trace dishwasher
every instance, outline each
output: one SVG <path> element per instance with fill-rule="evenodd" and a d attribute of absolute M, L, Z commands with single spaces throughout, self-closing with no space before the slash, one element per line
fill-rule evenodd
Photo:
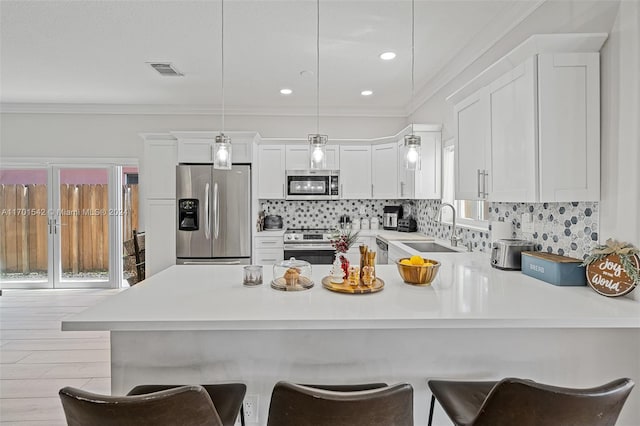
<path fill-rule="evenodd" d="M 378 264 L 388 264 L 388 243 L 380 238 L 376 236 L 376 244 L 378 251 Z"/>

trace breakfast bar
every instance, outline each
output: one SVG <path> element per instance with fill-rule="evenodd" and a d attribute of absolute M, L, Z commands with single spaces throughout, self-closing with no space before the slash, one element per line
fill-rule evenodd
<path fill-rule="evenodd" d="M 247 383 L 247 394 L 257 396 L 257 416 L 246 423 L 266 425 L 270 392 L 278 380 L 308 383 L 407 382 L 413 384 L 415 425 L 426 425 L 429 394 L 425 383 L 428 378 L 492 380 L 513 376 L 569 387 L 592 387 L 616 378 L 628 377 L 640 384 L 640 304 L 628 298 L 604 298 L 587 287 L 557 287 L 517 272 L 506 272 L 491 268 L 484 253 L 434 253 L 430 257 L 443 263 L 432 286 L 408 286 L 401 280 L 395 265 L 377 265 L 377 275 L 385 282 L 384 290 L 375 294 L 355 295 L 335 293 L 324 289 L 320 283 L 329 272 L 327 265 L 313 265 L 314 287 L 306 291 L 280 292 L 269 287 L 272 271 L 265 266 L 263 286 L 244 287 L 242 266 L 172 266 L 136 286 L 62 321 L 62 330 L 110 330 L 112 394 L 122 394 L 139 384 L 209 383 L 240 381 Z M 618 425 L 633 426 L 640 424 L 640 392 L 633 391 L 621 415 Z M 444 414 L 437 409 L 434 425 L 450 425 Z"/>

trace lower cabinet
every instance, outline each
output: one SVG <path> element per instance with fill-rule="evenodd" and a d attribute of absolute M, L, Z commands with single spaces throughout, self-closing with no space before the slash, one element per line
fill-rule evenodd
<path fill-rule="evenodd" d="M 410 254 L 390 244 L 389 243 L 388 252 L 388 264 L 395 264 L 395 262 L 399 259 L 407 257 L 410 257 Z"/>
<path fill-rule="evenodd" d="M 176 201 L 172 199 L 149 199 L 146 203 L 146 220 L 145 231 L 146 235 L 145 272 L 147 278 L 175 264 L 176 260 Z"/>
<path fill-rule="evenodd" d="M 283 239 L 282 235 L 274 236 L 254 236 L 254 258 L 252 263 L 257 265 L 270 266 L 277 262 L 282 261 L 284 256 Z"/>
<path fill-rule="evenodd" d="M 349 261 L 351 265 L 358 266 L 360 261 L 360 251 L 359 249 L 360 245 L 367 245 L 369 249 L 373 251 L 377 251 L 375 243 L 375 237 L 359 237 L 349 250 L 345 255 L 345 256 Z M 376 255 L 376 264 L 378 264 L 378 259 Z"/>

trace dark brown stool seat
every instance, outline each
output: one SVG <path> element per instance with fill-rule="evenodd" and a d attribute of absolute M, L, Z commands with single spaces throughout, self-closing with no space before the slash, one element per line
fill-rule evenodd
<path fill-rule="evenodd" d="M 428 385 L 432 393 L 428 424 L 432 425 L 434 405 L 436 398 L 455 426 L 529 426 L 552 425 L 575 426 L 613 426 L 634 384 L 630 379 L 619 379 L 598 387 L 587 389 L 576 389 L 552 386 L 516 378 L 507 378 L 497 382 L 476 382 L 429 380 Z"/>
<path fill-rule="evenodd" d="M 278 382 L 275 386 L 272 393 L 267 426 L 413 426 L 413 388 L 408 384 L 398 384 L 393 386 L 375 387 L 380 384 L 354 385 L 316 385 L 308 386 L 285 382 Z"/>
<path fill-rule="evenodd" d="M 239 413 L 241 417 L 241 425 L 245 425 L 244 417 L 243 402 L 246 392 L 246 385 L 241 383 L 226 383 L 224 384 L 202 385 L 210 397 L 220 418 L 223 426 L 233 426 Z M 178 387 L 180 385 L 140 385 L 133 388 L 127 395 L 142 395 Z"/>
<path fill-rule="evenodd" d="M 68 426 L 223 426 L 214 406 L 206 390 L 200 386 L 183 386 L 139 396 L 111 396 L 101 395 L 70 387 L 66 387 L 60 390 L 59 394 L 67 421 Z"/>

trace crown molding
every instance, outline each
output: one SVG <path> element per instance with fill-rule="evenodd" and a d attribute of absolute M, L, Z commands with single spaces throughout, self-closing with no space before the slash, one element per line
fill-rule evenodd
<path fill-rule="evenodd" d="M 414 101 L 407 104 L 404 109 L 405 115 L 410 116 L 459 75 L 490 50 L 540 7 L 549 0 L 539 0 L 532 3 L 515 1 L 511 3 L 511 7 L 502 14 L 490 25 L 486 27 L 463 48 L 453 56 L 451 60 L 441 68 L 439 72 L 417 91 Z"/>
<path fill-rule="evenodd" d="M 0 103 L 0 113 L 33 114 L 100 114 L 123 115 L 221 115 L 222 111 L 220 107 L 213 106 L 163 105 L 139 104 L 135 105 L 123 104 L 93 104 L 71 103 Z M 225 109 L 225 116 L 283 116 L 316 117 L 316 107 L 288 107 L 284 108 L 276 107 L 232 107 Z M 324 117 L 399 118 L 407 118 L 403 108 L 371 108 L 337 107 L 335 108 L 326 108 L 320 111 L 320 115 Z"/>

